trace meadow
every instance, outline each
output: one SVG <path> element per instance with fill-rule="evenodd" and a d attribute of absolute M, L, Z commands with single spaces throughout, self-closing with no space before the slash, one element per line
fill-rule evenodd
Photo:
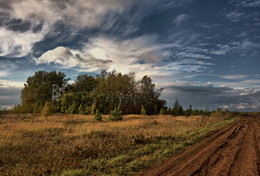
<path fill-rule="evenodd" d="M 59 115 L 42 117 L 38 115 L 27 115 L 23 114 L 19 115 L 0 115 L 0 175 L 60 175 L 64 176 L 95 175 L 135 175 L 143 169 L 161 160 L 181 151 L 202 139 L 238 119 L 230 113 L 225 114 L 208 116 L 193 116 L 187 117 L 181 116 L 175 117 L 168 115 L 158 115 L 154 116 L 138 115 L 128 115 L 124 116 L 123 121 L 111 122 L 106 115 L 101 122 L 97 121 L 90 115 Z"/>

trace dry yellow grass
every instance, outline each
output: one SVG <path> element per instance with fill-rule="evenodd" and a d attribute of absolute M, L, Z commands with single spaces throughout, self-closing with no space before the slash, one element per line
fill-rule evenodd
<path fill-rule="evenodd" d="M 0 175 L 86 175 L 112 174 L 117 175 L 126 174 L 132 174 L 144 167 L 149 162 L 168 155 L 174 152 L 174 150 L 190 143 L 184 143 L 191 140 L 196 141 L 199 136 L 209 131 L 203 129 L 212 124 L 219 122 L 224 119 L 204 117 L 200 116 L 186 117 L 158 116 L 152 116 L 130 115 L 124 116 L 124 121 L 114 122 L 109 121 L 107 116 L 104 116 L 102 122 L 95 121 L 93 116 L 75 115 L 62 115 L 43 117 L 39 116 L 25 115 L 20 116 L 14 115 L 10 115 L 0 117 Z M 194 133 L 194 136 L 190 135 Z"/>

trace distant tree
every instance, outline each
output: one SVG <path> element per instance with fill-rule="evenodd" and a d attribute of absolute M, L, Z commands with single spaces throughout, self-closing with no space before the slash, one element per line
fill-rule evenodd
<path fill-rule="evenodd" d="M 172 111 L 173 115 L 178 116 L 179 115 L 183 115 L 183 108 L 177 99 L 176 99 L 175 103 L 174 103 Z"/>
<path fill-rule="evenodd" d="M 186 116 L 190 116 L 194 114 L 193 113 L 192 105 L 190 105 L 188 109 L 186 111 Z"/>

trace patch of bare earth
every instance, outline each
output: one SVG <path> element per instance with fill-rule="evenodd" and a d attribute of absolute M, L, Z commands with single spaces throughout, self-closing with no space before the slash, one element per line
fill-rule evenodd
<path fill-rule="evenodd" d="M 196 145 L 188 149 L 184 152 L 171 158 L 164 163 L 150 167 L 139 175 L 150 176 L 166 176 L 164 175 L 173 176 L 228 176 L 226 175 L 235 176 L 259 176 L 260 172 L 260 116 L 244 116 L 238 121 L 227 127 Z"/>

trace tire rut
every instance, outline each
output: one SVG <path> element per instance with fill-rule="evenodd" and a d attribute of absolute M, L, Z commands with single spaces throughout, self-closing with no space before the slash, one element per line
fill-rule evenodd
<path fill-rule="evenodd" d="M 182 153 L 176 156 L 174 156 L 163 164 L 149 168 L 140 175 L 147 175 L 151 176 L 155 175 L 184 176 L 205 176 L 246 175 L 259 176 L 260 170 L 260 142 L 259 144 L 260 138 L 259 132 L 260 124 L 260 117 L 243 117 L 233 124 L 227 127 L 196 145 L 188 149 Z"/>

